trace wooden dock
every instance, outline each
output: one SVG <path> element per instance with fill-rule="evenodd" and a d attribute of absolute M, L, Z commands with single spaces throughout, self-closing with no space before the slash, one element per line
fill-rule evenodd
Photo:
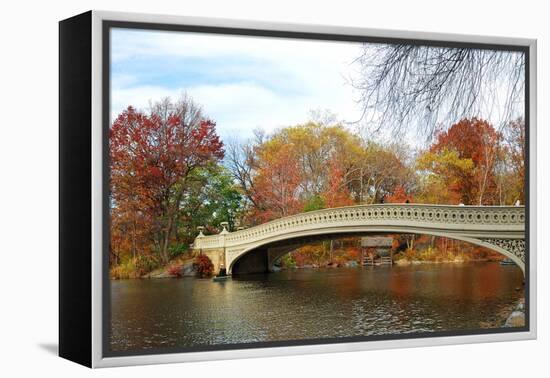
<path fill-rule="evenodd" d="M 373 266 L 375 265 L 375 261 L 373 257 L 370 257 L 366 256 L 364 257 L 363 258 L 362 265 L 365 266 Z"/>
<path fill-rule="evenodd" d="M 363 258 L 362 265 L 365 266 L 389 265 L 393 265 L 393 261 L 390 256 L 382 257 L 376 259 L 372 257 L 366 256 L 364 257 Z"/>
<path fill-rule="evenodd" d="M 393 261 L 391 257 L 390 256 L 386 256 L 384 257 L 380 257 L 380 265 L 392 265 L 393 263 Z"/>

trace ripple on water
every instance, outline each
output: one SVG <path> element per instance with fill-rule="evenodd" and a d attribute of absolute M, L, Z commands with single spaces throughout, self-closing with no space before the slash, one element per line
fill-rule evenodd
<path fill-rule="evenodd" d="M 113 351 L 136 351 L 157 348 L 246 343 L 309 339 L 478 329 L 480 324 L 490 323 L 499 311 L 514 303 L 523 294 L 514 289 L 521 285 L 523 277 L 519 269 L 505 269 L 497 263 L 450 265 L 445 264 L 396 267 L 385 269 L 344 269 L 288 271 L 234 279 L 221 284 L 207 280 L 188 279 L 174 280 L 139 280 L 115 281 L 111 283 L 112 323 L 111 347 Z"/>

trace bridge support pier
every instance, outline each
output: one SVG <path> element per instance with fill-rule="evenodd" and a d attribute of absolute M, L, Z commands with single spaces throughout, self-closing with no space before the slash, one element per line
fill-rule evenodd
<path fill-rule="evenodd" d="M 213 274 L 216 275 L 218 274 L 222 265 L 226 267 L 225 262 L 225 253 L 223 248 L 219 248 L 217 249 L 213 249 L 201 251 L 198 253 L 201 253 L 206 256 L 212 261 L 214 268 Z"/>

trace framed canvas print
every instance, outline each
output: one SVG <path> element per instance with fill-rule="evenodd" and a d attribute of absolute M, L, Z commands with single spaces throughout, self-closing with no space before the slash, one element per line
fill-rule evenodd
<path fill-rule="evenodd" d="M 87 366 L 98 367 L 417 346 L 529 339 L 536 337 L 536 40 L 227 20 L 91 11 L 60 22 L 60 356 Z"/>

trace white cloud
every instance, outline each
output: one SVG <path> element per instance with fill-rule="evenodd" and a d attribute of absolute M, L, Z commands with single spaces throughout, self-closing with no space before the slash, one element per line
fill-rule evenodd
<path fill-rule="evenodd" d="M 188 88 L 187 93 L 191 95 L 196 102 L 203 105 L 206 114 L 217 122 L 219 132 L 222 136 L 237 135 L 244 137 L 250 137 L 254 128 L 261 128 L 269 132 L 286 125 L 292 125 L 307 121 L 309 111 L 317 108 L 329 109 L 341 117 L 345 114 L 354 114 L 354 104 L 347 101 L 345 96 L 339 96 L 333 97 L 336 91 L 328 91 L 315 98 L 306 95 L 300 96 L 295 96 L 290 100 L 283 95 L 250 83 L 233 83 L 235 84 L 207 85 Z M 154 86 L 139 86 L 113 91 L 113 118 L 129 104 L 141 109 L 147 109 L 151 100 L 156 100 L 166 97 L 176 99 L 182 95 L 183 90 Z"/>
<path fill-rule="evenodd" d="M 218 130 L 223 135 L 234 135 L 249 136 L 254 128 L 260 127 L 269 131 L 285 125 L 290 125 L 306 121 L 310 110 L 320 108 L 330 110 L 346 121 L 355 121 L 361 116 L 352 87 L 346 84 L 345 77 L 351 75 L 354 68 L 351 64 L 360 52 L 360 45 L 356 43 L 212 35 L 174 32 L 124 31 L 113 32 L 113 64 L 125 68 L 124 74 L 114 76 L 112 86 L 112 113 L 114 117 L 129 104 L 142 109 L 147 108 L 150 100 L 155 101 L 167 96 L 177 99 L 184 91 L 203 106 L 206 113 L 218 123 Z M 158 60 L 164 62 L 172 60 L 180 61 L 187 58 L 199 58 L 205 61 L 204 72 L 223 73 L 230 77 L 240 77 L 238 81 L 218 83 L 196 83 L 187 87 L 173 87 L 165 83 L 145 85 L 132 69 L 132 62 L 141 59 Z M 152 65 L 149 70 L 160 69 Z"/>
<path fill-rule="evenodd" d="M 155 57 L 214 58 L 233 56 L 240 56 L 253 58 L 258 60 L 283 62 L 288 61 L 296 63 L 296 57 L 302 58 L 307 56 L 309 60 L 320 62 L 351 62 L 356 56 L 349 56 L 350 49 L 355 50 L 361 46 L 357 43 L 334 41 L 311 40 L 268 37 L 238 36 L 200 33 L 153 31 L 140 31 L 124 29 L 114 29 L 112 36 L 112 60 L 115 64 L 120 61 L 144 56 Z"/>
<path fill-rule="evenodd" d="M 353 62 L 361 53 L 360 43 L 225 35 L 177 32 L 145 31 L 118 29 L 112 33 L 112 63 L 118 68 L 113 76 L 112 89 L 112 115 L 115 116 L 129 104 L 145 110 L 151 100 L 155 101 L 167 96 L 177 99 L 184 91 L 203 106 L 206 113 L 218 123 L 218 130 L 223 135 L 249 136 L 254 128 L 261 127 L 269 131 L 285 125 L 301 123 L 307 120 L 309 111 L 313 109 L 327 109 L 336 114 L 340 120 L 353 122 L 361 119 L 361 110 L 356 101 L 358 95 L 345 79 L 356 76 L 359 66 Z M 483 116 L 498 125 L 505 116 L 504 92 L 502 87 L 490 98 L 491 103 L 482 104 Z M 406 139 L 416 144 L 425 143 L 416 136 L 416 130 L 423 122 L 419 120 L 408 127 Z M 155 78 L 158 73 L 168 73 L 172 70 L 178 73 L 172 82 Z M 391 139 L 389 130 L 382 131 L 378 137 Z M 190 80 L 178 82 L 178 74 Z M 368 124 L 362 124 L 366 130 Z"/>

